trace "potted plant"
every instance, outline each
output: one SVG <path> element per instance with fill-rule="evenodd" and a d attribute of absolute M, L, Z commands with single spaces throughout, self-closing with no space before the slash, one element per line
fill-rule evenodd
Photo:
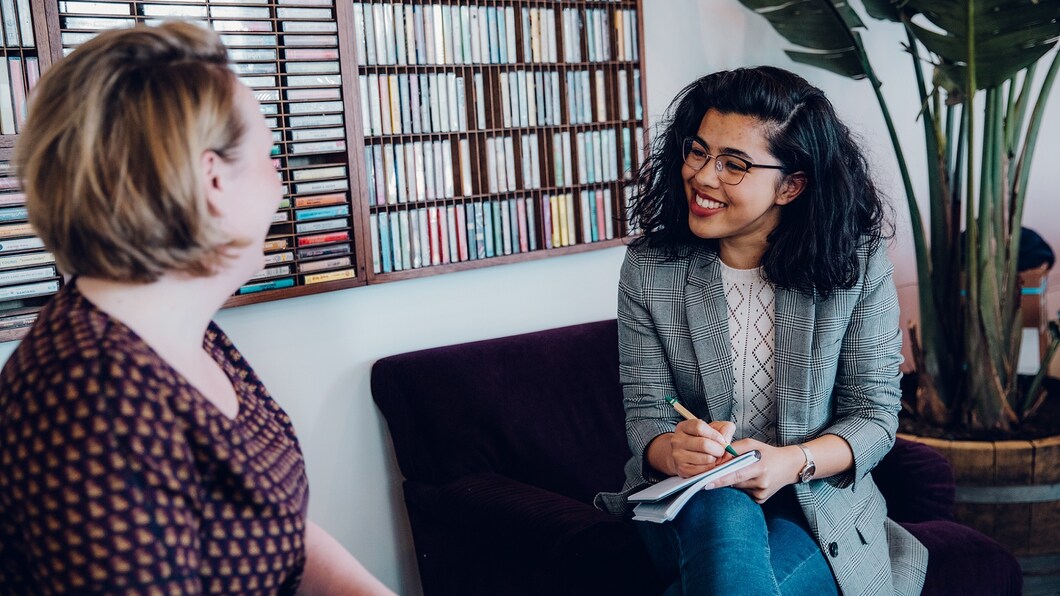
<path fill-rule="evenodd" d="M 787 40 L 801 48 L 786 51 L 793 60 L 856 79 L 867 79 L 874 89 L 898 162 L 908 205 L 917 265 L 920 323 L 910 325 L 911 346 L 917 373 L 916 393 L 903 403 L 906 413 L 941 428 L 961 429 L 981 438 L 1006 437 L 1033 418 L 1045 402 L 1043 379 L 1060 339 L 1055 321 L 1050 326 L 1049 349 L 1036 376 L 1029 380 L 1016 374 L 1021 336 L 1021 292 L 1017 264 L 1029 172 L 1047 100 L 1060 66 L 1060 56 L 1055 49 L 1060 32 L 1060 0 L 862 0 L 863 9 L 874 19 L 903 24 L 906 42 L 894 49 L 907 54 L 917 82 L 909 100 L 919 104 L 927 163 L 927 217 L 923 217 L 889 110 L 859 31 L 867 27 L 851 4 L 838 0 L 739 0 L 762 16 Z M 1029 441 L 944 441 L 923 439 L 948 455 L 958 477 L 958 500 L 981 500 L 989 493 L 1004 501 L 1020 501 L 1019 489 L 1034 498 L 1034 485 L 1060 484 L 1060 436 Z M 999 507 L 962 503 L 957 514 L 966 522 L 993 535 L 1018 554 L 1060 553 L 1060 507 L 1053 493 L 1052 500 L 1035 503 L 997 523 L 983 511 Z"/>

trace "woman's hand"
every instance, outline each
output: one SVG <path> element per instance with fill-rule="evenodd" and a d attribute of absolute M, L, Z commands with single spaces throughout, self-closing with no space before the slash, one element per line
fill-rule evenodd
<path fill-rule="evenodd" d="M 657 470 L 665 474 L 689 477 L 706 471 L 730 457 L 725 453 L 724 448 L 731 440 L 736 426 L 729 421 L 707 423 L 701 420 L 685 420 L 678 424 L 674 432 L 659 436 L 648 446 L 648 462 Z"/>
<path fill-rule="evenodd" d="M 755 449 L 761 452 L 761 461 L 722 477 L 710 484 L 709 489 L 730 486 L 740 489 L 750 495 L 759 505 L 765 502 L 783 487 L 794 483 L 805 462 L 805 456 L 797 446 L 775 447 L 750 438 L 733 442 L 733 447 L 741 454 Z"/>

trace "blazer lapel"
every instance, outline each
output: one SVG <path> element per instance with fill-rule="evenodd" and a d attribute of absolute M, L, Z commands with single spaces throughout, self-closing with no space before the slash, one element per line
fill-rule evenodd
<path fill-rule="evenodd" d="M 810 431 L 811 423 L 810 385 L 813 356 L 812 347 L 815 323 L 815 307 L 813 298 L 803 293 L 778 287 L 775 292 L 776 297 L 774 366 L 775 370 L 775 393 L 777 409 L 777 435 L 780 446 L 803 440 Z"/>
<path fill-rule="evenodd" d="M 710 421 L 730 420 L 733 390 L 731 342 L 728 327 L 728 311 L 716 253 L 705 249 L 697 249 L 692 257 L 685 289 L 685 305 L 691 340 L 702 379 Z"/>

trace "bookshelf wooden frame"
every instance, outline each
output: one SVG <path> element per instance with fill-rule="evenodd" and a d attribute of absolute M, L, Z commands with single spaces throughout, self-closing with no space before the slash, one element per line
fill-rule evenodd
<path fill-rule="evenodd" d="M 347 288 L 589 251 L 623 244 L 626 238 L 623 149 L 622 129 L 632 138 L 629 164 L 637 165 L 646 139 L 643 131 L 648 131 L 642 0 L 564 0 L 558 3 L 541 0 L 372 0 L 364 2 L 336 0 L 330 4 L 331 18 L 308 18 L 304 21 L 334 23 L 337 42 L 339 84 L 321 85 L 339 90 L 346 151 L 326 151 L 318 164 L 313 164 L 314 153 L 299 155 L 289 150 L 295 139 L 289 106 L 297 101 L 288 95 L 287 77 L 295 74 L 287 69 L 286 36 L 296 32 L 284 30 L 290 19 L 279 17 L 281 8 L 306 8 L 305 2 L 236 0 L 97 0 L 104 4 L 128 5 L 131 14 L 121 15 L 139 22 L 154 20 L 141 6 L 200 7 L 204 14 L 210 9 L 209 22 L 244 18 L 269 23 L 268 31 L 257 32 L 276 36 L 275 87 L 267 88 L 277 107 L 275 133 L 285 150 L 279 156 L 284 185 L 289 185 L 288 221 L 275 224 L 292 243 L 283 250 L 300 256 L 297 240 L 296 189 L 293 172 L 300 168 L 344 166 L 347 185 L 345 204 L 348 208 L 349 251 L 350 265 L 339 269 L 353 271 L 353 278 L 305 285 L 302 265 L 313 260 L 291 256 L 289 277 L 298 280 L 294 286 L 233 296 L 224 304 L 228 307 L 294 297 Z M 499 10 L 511 9 L 515 14 L 514 42 L 497 38 L 497 42 L 513 44 L 517 54 L 505 63 L 391 64 L 369 64 L 358 52 L 359 41 L 355 29 L 355 8 L 378 5 L 407 7 L 410 15 L 415 7 L 446 6 L 455 13 L 462 7 Z M 496 246 L 492 257 L 445 261 L 434 255 L 436 264 L 386 271 L 375 269 L 377 240 L 371 236 L 369 220 L 378 213 L 422 210 L 443 207 L 489 203 L 500 206 L 499 200 L 530 199 L 534 210 L 534 249 L 504 254 L 500 245 Z M 359 76 L 371 73 L 391 75 L 454 73 L 460 72 L 465 83 L 465 129 L 460 131 L 367 135 L 362 110 Z M 371 204 L 365 147 L 450 141 L 453 180 L 457 190 L 453 196 L 428 200 L 421 196 L 410 202 Z M 558 106 L 558 122 L 505 126 L 500 111 L 500 75 L 519 72 L 542 73 L 541 77 L 559 81 L 560 88 L 552 92 L 562 98 Z M 572 147 L 579 132 L 607 131 L 615 140 L 615 145 L 605 147 L 615 179 L 573 183 L 575 168 L 565 172 L 564 185 L 556 184 L 552 150 L 553 133 L 569 133 Z M 484 169 L 486 138 L 512 138 L 513 158 L 522 167 L 522 137 L 534 138 L 538 144 L 540 184 L 528 189 L 525 179 L 504 192 L 490 192 Z M 64 15 L 59 12 L 60 0 L 30 0 L 36 44 L 35 50 L 42 71 L 64 55 Z M 536 61 L 525 55 L 522 9 L 552 10 L 555 42 L 556 61 Z M 542 197 L 574 193 L 574 228 L 567 230 L 573 241 L 564 246 L 547 246 Z M 608 239 L 603 227 L 595 231 L 599 239 L 586 243 L 583 232 L 589 233 L 590 226 L 576 192 L 609 190 L 613 233 Z M 589 122 L 574 122 L 570 114 L 566 73 L 585 71 L 591 82 L 584 91 L 590 95 Z M 605 59 L 589 60 L 587 10 L 605 11 L 608 48 Z M 636 48 L 626 48 L 631 53 L 619 61 L 615 12 L 631 10 L 635 17 Z M 583 24 L 579 34 L 579 61 L 566 61 L 563 11 L 576 9 Z M 458 143 L 463 138 L 474 151 L 474 193 L 465 197 L 461 190 Z M 472 82 L 476 74 L 482 75 L 488 127 L 477 127 L 477 109 L 470 98 L 477 97 Z M 213 7 L 266 9 L 269 17 L 214 16 Z M 10 162 L 17 135 L 0 135 L 0 162 Z M 620 118 L 619 70 L 626 71 L 628 118 Z M 5 328 L 0 324 L 0 342 L 20 338 L 29 327 Z M 503 208 L 511 211 L 512 238 L 517 230 L 515 205 L 506 204 Z M 222 31 L 223 35 L 254 35 L 253 31 Z M 1 321 L 21 311 L 0 310 Z M 108 15 L 85 13 L 69 13 L 73 16 L 92 16 L 106 19 Z M 605 85 L 597 88 L 592 79 L 602 75 Z M 600 117 L 598 107 L 604 107 L 607 115 Z M 634 103 L 642 110 L 636 119 Z M 15 254 L 27 254 L 44 251 L 38 249 Z M 574 148 L 575 160 L 581 146 Z M 307 154 L 310 158 L 291 161 Z M 492 230 L 500 240 L 500 230 Z M 310 35 L 323 33 L 300 31 Z M 429 249 L 422 256 L 430 258 Z"/>

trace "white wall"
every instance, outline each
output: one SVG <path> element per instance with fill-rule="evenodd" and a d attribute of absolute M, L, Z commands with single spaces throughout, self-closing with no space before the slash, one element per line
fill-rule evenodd
<path fill-rule="evenodd" d="M 387 584 L 401 594 L 419 594 L 418 573 L 400 490 L 400 478 L 383 422 L 370 398 L 370 365 L 379 357 L 419 349 L 615 317 L 615 288 L 623 249 L 613 249 L 237 308 L 220 313 L 218 321 L 253 364 L 278 401 L 290 412 L 301 437 L 311 484 L 311 514 Z M 790 62 L 781 52 L 786 45 L 765 21 L 745 10 L 736 0 L 645 0 L 647 107 L 654 119 L 679 89 L 698 76 L 719 69 L 767 63 L 788 67 L 806 76 L 830 95 L 844 119 L 861 135 L 877 164 L 880 180 L 893 198 L 904 200 L 886 133 L 868 83 L 851 81 Z M 882 79 L 908 153 L 917 155 L 920 145 L 908 58 L 896 50 L 902 34 L 894 25 L 873 22 L 866 40 Z M 1055 217 L 1060 170 L 1055 166 L 1060 147 L 1060 89 L 1054 95 L 1031 184 L 1027 219 L 1056 248 L 1060 248 L 1060 218 Z M 908 240 L 902 239 L 893 251 L 905 318 L 915 316 L 915 277 Z M 1060 304 L 1060 271 L 1057 267 L 1050 282 L 1053 309 Z M 0 343 L 0 359 L 6 359 L 15 345 Z M 922 180 L 922 167 L 912 174 Z"/>

